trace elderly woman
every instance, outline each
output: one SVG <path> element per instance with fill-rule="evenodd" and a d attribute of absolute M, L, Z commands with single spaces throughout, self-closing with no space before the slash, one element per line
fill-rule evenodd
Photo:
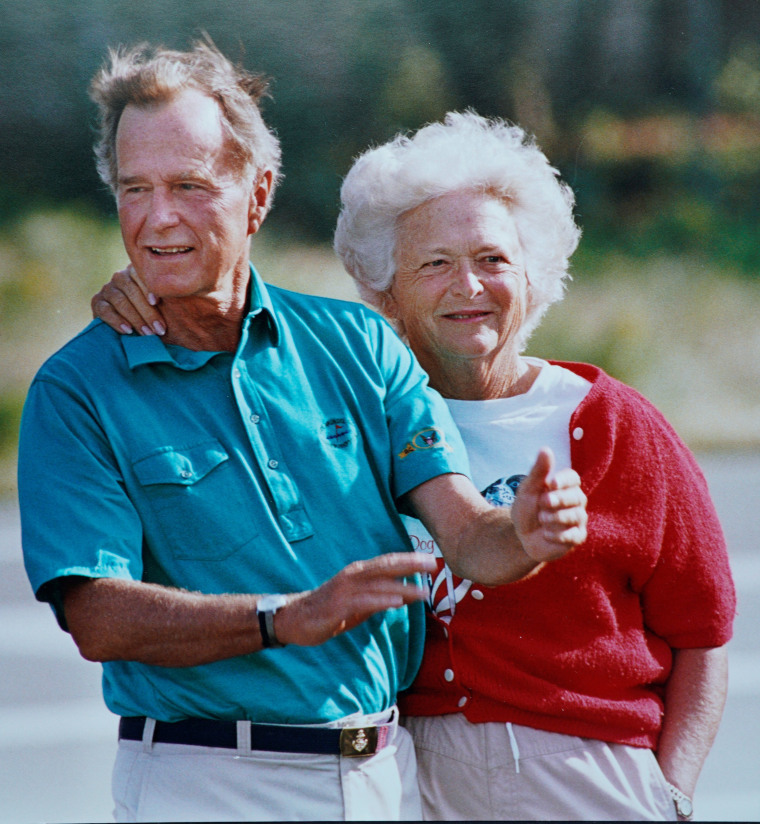
<path fill-rule="evenodd" d="M 430 817 L 456 819 L 646 819 L 689 818 L 697 776 L 717 730 L 726 693 L 726 642 L 730 639 L 735 603 L 724 541 L 704 480 L 693 458 L 660 414 L 643 397 L 591 365 L 547 362 L 520 354 L 548 306 L 562 297 L 569 259 L 581 234 L 572 217 L 573 195 L 520 128 L 465 112 L 367 152 L 355 162 L 344 183 L 335 246 L 364 299 L 393 321 L 449 405 L 467 445 L 475 482 L 488 498 L 508 506 L 539 445 L 550 444 L 560 465 L 576 468 L 588 498 L 589 536 L 584 547 L 519 582 L 488 590 L 454 577 L 441 561 L 432 587 L 424 664 L 402 707 L 416 743 L 423 796 Z M 407 520 L 414 547 L 438 555 L 436 544 L 417 521 Z"/>
<path fill-rule="evenodd" d="M 520 128 L 464 112 L 367 152 L 356 161 L 344 183 L 335 247 L 364 299 L 392 321 L 448 403 L 468 447 L 474 481 L 492 502 L 508 506 L 541 445 L 551 445 L 560 467 L 571 466 L 579 473 L 589 502 L 587 544 L 518 582 L 489 589 L 455 577 L 442 561 L 435 542 L 417 520 L 406 519 L 413 547 L 438 556 L 439 569 L 431 585 L 425 658 L 414 686 L 402 701 L 407 724 L 415 739 L 426 817 L 437 819 L 688 819 L 698 775 L 717 730 L 726 694 L 727 666 L 724 644 L 730 639 L 735 600 L 723 537 L 704 479 L 690 453 L 660 414 L 641 396 L 592 365 L 549 362 L 521 354 L 548 306 L 562 298 L 569 260 L 581 234 L 573 221 L 573 195 Z M 101 306 L 100 313 L 114 325 L 127 318 Z M 142 316 L 152 323 L 161 320 L 139 297 Z"/>

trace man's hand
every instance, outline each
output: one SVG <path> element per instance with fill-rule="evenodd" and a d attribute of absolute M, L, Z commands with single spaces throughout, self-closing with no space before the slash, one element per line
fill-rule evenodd
<path fill-rule="evenodd" d="M 99 318 L 116 331 L 126 335 L 136 331 L 143 335 L 165 334 L 166 326 L 163 318 L 157 309 L 158 299 L 147 291 L 131 264 L 124 269 L 116 272 L 109 283 L 105 284 L 102 288 L 91 300 L 91 307 L 94 318 Z"/>
<path fill-rule="evenodd" d="M 309 646 L 318 645 L 358 625 L 377 612 L 399 607 L 423 599 L 427 591 L 401 579 L 416 574 L 436 571 L 436 563 L 433 556 L 416 553 L 391 553 L 365 561 L 354 562 L 316 589 L 288 596 L 290 600 L 275 616 L 275 630 L 279 642 Z"/>
<path fill-rule="evenodd" d="M 587 520 L 586 506 L 587 498 L 581 488 L 579 475 L 573 469 L 566 469 L 554 474 L 554 456 L 550 449 L 544 448 L 539 453 L 536 461 L 528 476 L 520 484 L 512 510 L 512 516 L 517 534 L 528 557 L 539 563 L 556 559 L 566 554 L 569 550 L 585 541 Z"/>

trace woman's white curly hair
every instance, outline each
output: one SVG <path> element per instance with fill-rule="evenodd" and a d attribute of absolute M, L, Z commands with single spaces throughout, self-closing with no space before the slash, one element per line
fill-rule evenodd
<path fill-rule="evenodd" d="M 410 136 L 398 135 L 388 143 L 368 150 L 356 159 L 341 188 L 341 209 L 333 244 L 348 273 L 355 279 L 361 298 L 383 313 L 396 269 L 395 252 L 398 216 L 429 200 L 459 190 L 478 190 L 501 199 L 512 214 L 522 248 L 529 283 L 527 316 L 518 338 L 521 349 L 549 306 L 563 297 L 565 279 L 569 277 L 569 259 L 577 246 L 581 233 L 573 218 L 574 195 L 533 140 L 520 127 L 498 119 L 486 119 L 471 111 L 448 113 L 443 121 L 427 125 Z"/>

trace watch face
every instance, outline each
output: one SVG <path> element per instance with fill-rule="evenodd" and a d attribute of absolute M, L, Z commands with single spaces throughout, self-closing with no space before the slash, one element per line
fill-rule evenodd
<path fill-rule="evenodd" d="M 676 806 L 679 814 L 685 817 L 690 817 L 693 813 L 693 807 L 692 803 L 687 798 L 678 802 Z"/>
<path fill-rule="evenodd" d="M 287 603 L 287 598 L 281 594 L 268 594 L 259 598 L 256 606 L 257 612 L 276 611 Z"/>

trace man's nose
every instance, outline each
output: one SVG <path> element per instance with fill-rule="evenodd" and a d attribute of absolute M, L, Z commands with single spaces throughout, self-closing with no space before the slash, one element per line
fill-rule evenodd
<path fill-rule="evenodd" d="M 153 228 L 158 230 L 175 226 L 179 221 L 179 216 L 174 199 L 170 193 L 157 188 L 153 191 L 150 202 L 148 218 L 149 225 Z"/>

